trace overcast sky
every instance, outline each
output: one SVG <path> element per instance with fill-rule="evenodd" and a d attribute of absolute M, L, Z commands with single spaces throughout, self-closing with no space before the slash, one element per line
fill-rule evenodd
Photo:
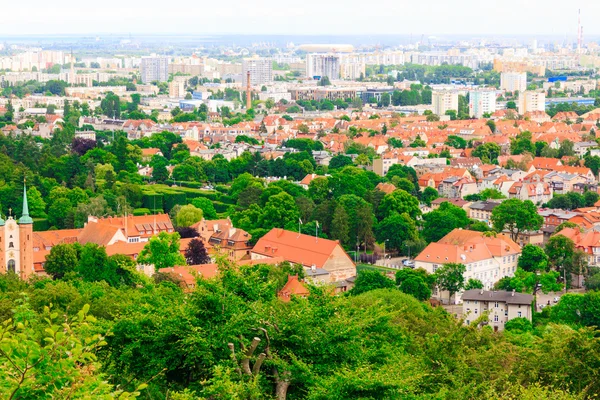
<path fill-rule="evenodd" d="M 577 9 L 581 8 L 584 34 L 600 35 L 600 0 L 487 0 L 434 0 L 424 1 L 380 0 L 376 1 L 352 0 L 313 0 L 293 1 L 271 0 L 230 0 L 226 1 L 194 0 L 163 1 L 151 0 L 103 0 L 99 2 L 75 0 L 63 0 L 52 2 L 45 0 L 2 0 L 0 6 L 0 14 L 5 16 L 0 23 L 0 34 L 82 34 L 105 33 L 175 33 L 212 34 L 220 33 L 277 34 L 413 34 L 417 35 L 470 34 L 494 34 L 577 35 Z"/>

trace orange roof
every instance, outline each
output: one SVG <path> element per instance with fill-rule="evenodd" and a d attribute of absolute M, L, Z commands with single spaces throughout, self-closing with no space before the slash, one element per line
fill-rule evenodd
<path fill-rule="evenodd" d="M 386 183 L 380 182 L 376 187 L 376 189 L 381 191 L 387 194 L 389 194 L 395 191 L 396 189 L 395 185 L 394 185 L 390 183 Z"/>
<path fill-rule="evenodd" d="M 311 236 L 278 228 L 273 228 L 257 242 L 252 251 L 253 253 L 269 257 L 281 257 L 289 262 L 306 266 L 314 266 L 322 269 L 325 264 L 333 255 L 334 250 L 341 245 L 336 241 L 330 240 Z M 342 253 L 352 262 L 345 252 Z"/>
<path fill-rule="evenodd" d="M 459 229 L 455 229 L 436 243 L 431 243 L 416 257 L 416 261 L 445 264 L 446 263 L 459 263 L 466 264 L 492 258 L 521 253 L 521 250 L 517 243 L 504 234 L 499 234 L 495 237 L 487 237 L 481 232 Z"/>
<path fill-rule="evenodd" d="M 289 275 L 288 280 L 285 285 L 278 294 L 278 298 L 284 302 L 288 302 L 291 300 L 291 296 L 305 297 L 309 295 L 310 293 L 308 289 L 303 282 L 299 281 L 298 276 L 296 275 Z"/>

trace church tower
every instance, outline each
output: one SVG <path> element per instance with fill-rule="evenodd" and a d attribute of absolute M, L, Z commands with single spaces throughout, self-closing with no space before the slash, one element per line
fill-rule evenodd
<path fill-rule="evenodd" d="M 23 206 L 22 215 L 18 222 L 19 226 L 20 252 L 20 277 L 25 280 L 35 274 L 33 256 L 33 220 L 29 215 L 27 193 L 26 188 L 26 184 L 24 181 L 23 198 Z"/>

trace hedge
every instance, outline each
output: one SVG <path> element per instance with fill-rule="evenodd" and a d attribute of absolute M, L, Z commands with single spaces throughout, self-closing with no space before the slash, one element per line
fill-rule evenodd
<path fill-rule="evenodd" d="M 171 211 L 175 205 L 184 205 L 188 204 L 186 194 L 182 192 L 173 190 L 173 191 L 163 191 L 164 201 L 164 206 L 163 204 L 164 209 L 167 213 Z"/>
<path fill-rule="evenodd" d="M 163 200 L 163 194 L 149 191 L 143 193 L 142 199 L 142 203 L 144 208 L 153 209 L 164 209 Z"/>
<path fill-rule="evenodd" d="M 34 218 L 33 221 L 33 231 L 45 231 L 49 230 L 50 226 L 50 225 L 47 219 L 43 218 Z"/>
<path fill-rule="evenodd" d="M 148 215 L 152 214 L 151 210 L 147 208 L 136 208 L 138 209 L 134 209 L 133 214 L 135 216 L 139 216 Z"/>

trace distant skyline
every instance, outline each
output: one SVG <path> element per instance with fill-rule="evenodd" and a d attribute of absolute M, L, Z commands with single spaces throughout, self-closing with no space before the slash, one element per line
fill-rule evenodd
<path fill-rule="evenodd" d="M 582 0 L 567 2 L 555 0 L 506 0 L 500 3 L 471 0 L 452 1 L 432 0 L 426 3 L 416 1 L 408 3 L 395 0 L 381 0 L 375 3 L 353 0 L 338 1 L 305 0 L 301 3 L 286 6 L 285 2 L 269 0 L 215 2 L 183 0 L 173 3 L 132 0 L 104 0 L 101 4 L 69 0 L 53 3 L 42 0 L 32 0 L 25 2 L 6 2 L 2 7 L 3 20 L 0 24 L 0 35 L 83 34 L 285 34 L 363 35 L 376 34 L 437 35 L 552 35 L 575 38 L 577 34 L 577 10 L 582 9 L 581 18 L 585 37 L 600 35 L 600 25 L 596 22 L 600 16 L 600 0 Z"/>

